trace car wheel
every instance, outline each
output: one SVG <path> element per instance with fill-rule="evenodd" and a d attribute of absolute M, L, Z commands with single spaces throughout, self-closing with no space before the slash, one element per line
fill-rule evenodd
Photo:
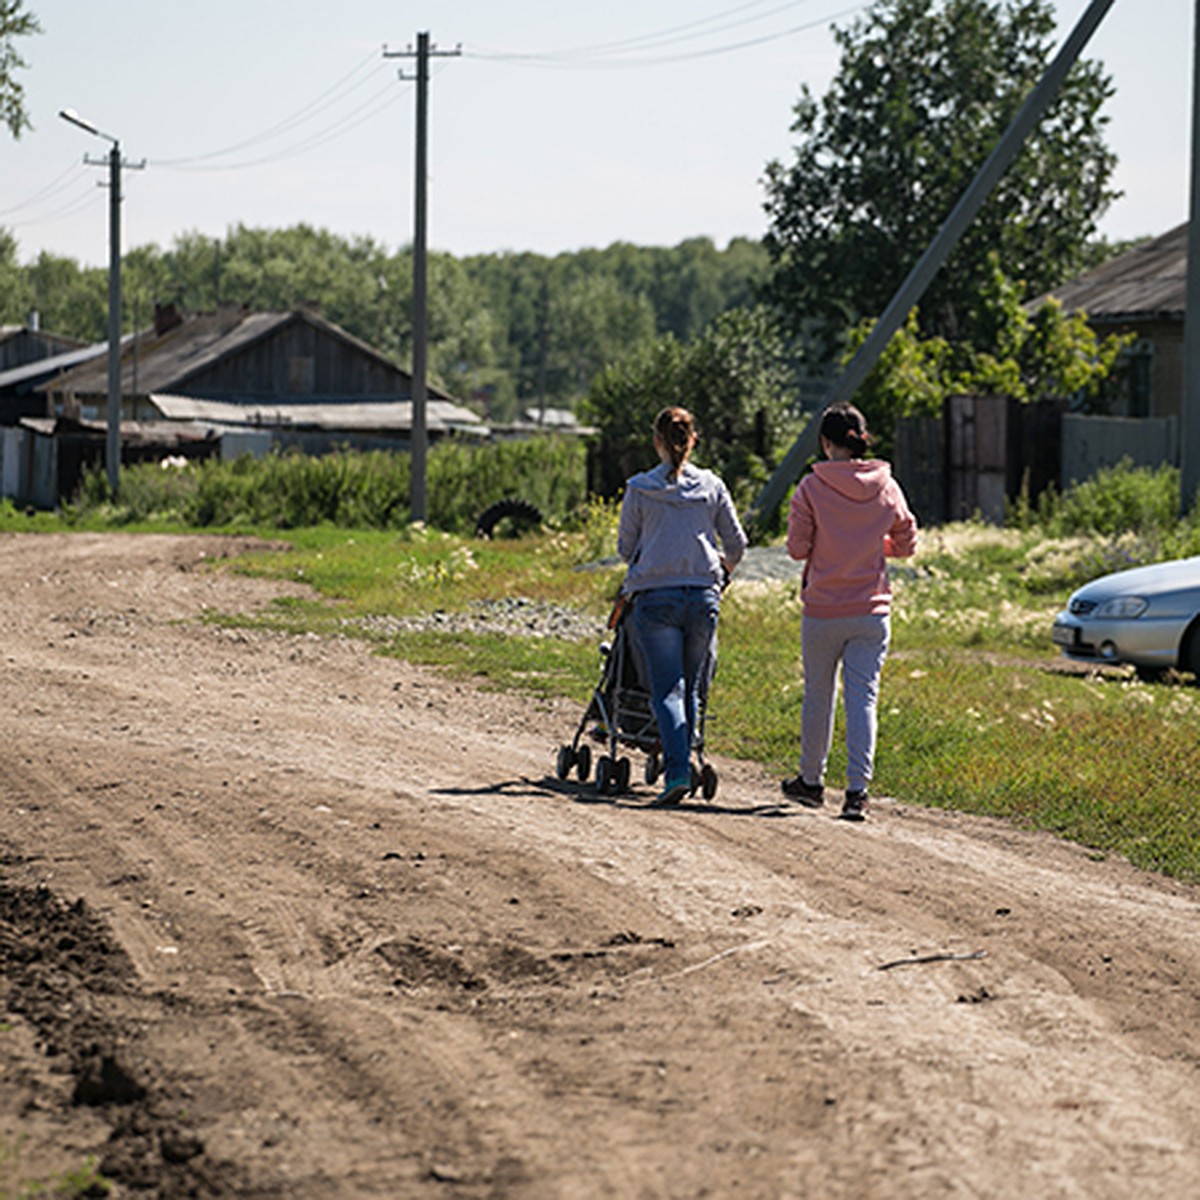
<path fill-rule="evenodd" d="M 1193 674 L 1195 684 L 1200 685 L 1200 618 L 1196 618 L 1187 630 L 1182 640 L 1178 664 L 1179 670 Z"/>

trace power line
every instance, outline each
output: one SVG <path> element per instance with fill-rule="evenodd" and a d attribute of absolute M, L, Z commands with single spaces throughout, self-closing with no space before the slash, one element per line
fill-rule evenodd
<path fill-rule="evenodd" d="M 674 54 L 643 55 L 635 53 L 639 49 L 664 49 L 761 20 L 809 0 L 793 0 L 769 11 L 729 23 L 714 29 L 676 34 L 698 24 L 711 23 L 715 18 L 616 42 L 559 51 L 527 52 L 488 50 L 464 51 L 470 57 L 519 65 L 565 69 L 584 69 L 597 70 L 659 65 L 715 56 L 769 43 L 825 26 L 831 22 L 863 11 L 870 7 L 870 3 L 861 3 L 820 18 L 745 40 Z M 610 53 L 630 49 L 634 54 Z"/>
<path fill-rule="evenodd" d="M 710 16 L 649 33 L 611 41 L 547 52 L 497 52 L 482 55 L 488 57 L 541 58 L 564 59 L 578 57 L 591 57 L 665 41 L 669 44 L 674 35 L 715 23 L 731 15 L 760 7 L 771 0 L 751 0 L 746 3 Z M 704 36 L 746 23 L 763 19 L 780 11 L 806 3 L 810 0 L 788 0 L 788 2 L 755 16 L 743 18 L 727 25 L 697 33 L 690 33 L 674 40 L 682 41 Z"/>
<path fill-rule="evenodd" d="M 56 194 L 70 184 L 72 176 L 78 175 L 79 169 L 79 163 L 74 163 L 47 185 L 24 200 L 8 208 L 0 210 L 0 217 L 15 212 L 33 205 Z"/>
<path fill-rule="evenodd" d="M 366 122 L 392 106 L 405 94 L 405 89 L 397 90 L 390 79 L 388 84 L 330 125 L 316 131 L 307 138 L 260 157 L 239 162 L 208 165 L 186 165 L 197 160 L 178 160 L 171 165 L 152 161 L 152 165 L 166 166 L 174 170 L 202 172 L 220 172 L 240 170 L 286 160 L 297 156 L 335 139 Z"/>
<path fill-rule="evenodd" d="M 67 202 L 63 207 L 47 212 L 10 222 L 12 228 L 26 228 L 49 223 L 75 215 L 93 206 L 101 198 L 101 194 L 94 181 L 89 180 L 86 189 Z"/>
<path fill-rule="evenodd" d="M 160 167 L 185 168 L 217 158 L 222 158 L 287 132 L 329 110 L 335 102 L 340 102 L 367 83 L 378 73 L 376 52 L 372 51 L 371 55 L 360 62 L 319 95 L 288 116 L 256 134 L 226 147 L 203 154 L 172 159 L 152 159 L 153 165 Z M 375 69 L 363 76 L 364 69 L 373 64 Z M 349 82 L 361 74 L 356 83 Z M 355 109 L 350 115 L 361 110 Z"/>

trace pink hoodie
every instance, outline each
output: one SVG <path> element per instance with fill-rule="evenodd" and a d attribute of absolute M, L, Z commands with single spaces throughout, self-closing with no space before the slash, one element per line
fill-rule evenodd
<path fill-rule="evenodd" d="M 801 595 L 806 614 L 815 617 L 854 616 L 889 612 L 891 596 L 885 557 L 911 557 L 916 547 L 917 524 L 908 507 L 904 494 L 885 461 L 852 459 L 847 461 L 820 461 L 799 483 L 790 502 L 787 547 L 790 558 L 805 561 Z"/>

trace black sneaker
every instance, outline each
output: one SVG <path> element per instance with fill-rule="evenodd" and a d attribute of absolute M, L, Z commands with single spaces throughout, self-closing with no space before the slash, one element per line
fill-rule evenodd
<path fill-rule="evenodd" d="M 818 808 L 824 804 L 824 790 L 822 784 L 808 784 L 800 774 L 792 778 L 786 778 L 781 781 L 781 790 L 785 796 L 796 801 L 805 807 Z"/>
<path fill-rule="evenodd" d="M 842 809 L 840 815 L 840 819 L 858 822 L 864 821 L 867 815 L 869 804 L 867 792 L 863 790 L 846 791 Z"/>

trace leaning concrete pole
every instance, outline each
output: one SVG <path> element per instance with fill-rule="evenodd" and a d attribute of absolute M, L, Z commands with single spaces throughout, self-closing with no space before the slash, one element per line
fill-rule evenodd
<path fill-rule="evenodd" d="M 1093 0 L 1072 32 L 930 244 L 903 283 L 842 375 L 835 381 L 821 407 L 851 398 L 860 386 L 954 248 L 1043 115 L 1098 26 L 1111 7 L 1114 0 Z M 763 515 L 775 510 L 817 449 L 817 422 L 811 419 L 759 494 L 746 517 L 746 523 L 753 527 Z"/>
<path fill-rule="evenodd" d="M 1184 385 L 1181 408 L 1180 437 L 1180 516 L 1186 516 L 1195 506 L 1200 480 L 1200 0 L 1196 0 L 1194 21 L 1192 142 L 1191 147 L 1191 186 L 1189 219 L 1184 349 Z"/>

